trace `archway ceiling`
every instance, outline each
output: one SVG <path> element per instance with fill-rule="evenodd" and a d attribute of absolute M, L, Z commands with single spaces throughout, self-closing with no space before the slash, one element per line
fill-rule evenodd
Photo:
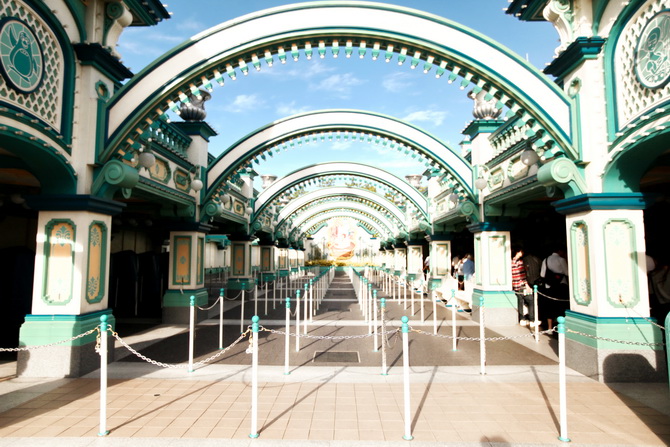
<path fill-rule="evenodd" d="M 199 96 L 201 89 L 212 90 L 214 84 L 224 85 L 224 75 L 234 80 L 239 74 L 261 69 L 263 60 L 268 67 L 277 61 L 326 56 L 328 47 L 335 58 L 341 53 L 346 56 L 371 54 L 374 59 L 394 60 L 399 64 L 408 63 L 426 73 L 433 71 L 437 77 L 445 76 L 452 82 L 459 79 L 461 88 L 472 86 L 475 93 L 486 91 L 485 99 L 497 99 L 496 108 L 508 108 L 507 117 L 518 116 L 522 123 L 529 124 L 529 136 L 539 135 L 536 145 L 542 149 L 557 146 L 550 154 L 556 155 L 562 151 L 574 156 L 570 141 L 569 101 L 560 89 L 541 72 L 501 45 L 466 27 L 424 12 L 390 5 L 362 2 L 325 2 L 297 4 L 270 9 L 232 20 L 199 34 L 158 59 L 121 88 L 109 105 L 108 146 L 100 158 L 104 162 L 118 152 L 134 151 L 137 144 L 151 136 L 147 131 L 153 120 L 171 110 L 178 112 L 178 102 L 189 102 L 189 95 Z"/>
<path fill-rule="evenodd" d="M 230 147 L 208 168 L 207 199 L 218 200 L 228 187 L 228 183 L 246 168 L 262 162 L 282 151 L 318 140 L 357 140 L 379 145 L 403 152 L 409 157 L 421 159 L 426 167 L 437 169 L 465 192 L 472 195 L 472 166 L 446 144 L 417 127 L 393 118 L 365 111 L 343 110 L 326 110 L 301 114 L 280 120 L 251 133 Z M 421 200 L 415 198 L 415 202 L 425 210 L 425 206 L 420 205 Z M 399 180 L 395 176 L 393 182 Z"/>
<path fill-rule="evenodd" d="M 281 227 L 288 221 L 295 221 L 305 215 L 311 215 L 326 207 L 334 208 L 344 206 L 366 207 L 367 211 L 389 222 L 390 226 L 406 229 L 407 223 L 402 211 L 394 203 L 368 191 L 354 191 L 350 188 L 326 188 L 303 196 L 291 202 L 281 209 L 277 217 L 277 227 Z"/>
<path fill-rule="evenodd" d="M 406 227 L 402 223 L 379 212 L 364 203 L 349 201 L 345 197 L 344 200 L 322 202 L 302 213 L 296 214 L 277 227 L 281 232 L 284 227 L 293 229 L 303 226 L 306 222 L 318 216 L 320 216 L 333 210 L 345 210 L 363 215 L 368 216 L 380 225 L 387 229 L 387 232 L 394 235 L 406 232 Z M 287 233 L 287 231 L 282 232 Z"/>
<path fill-rule="evenodd" d="M 392 229 L 388 228 L 381 223 L 373 216 L 358 210 L 343 208 L 334 208 L 313 216 L 291 230 L 289 235 L 289 239 L 297 240 L 305 236 L 313 234 L 309 231 L 314 231 L 317 227 L 321 227 L 334 219 L 341 218 L 350 218 L 370 226 L 374 228 L 375 232 L 385 238 L 390 238 L 395 235 Z"/>
<path fill-rule="evenodd" d="M 413 204 L 423 215 L 427 217 L 427 201 L 426 197 L 402 179 L 381 169 L 362 164 L 342 162 L 333 162 L 308 166 L 293 172 L 275 182 L 259 194 L 255 201 L 254 214 L 257 215 L 263 213 L 267 207 L 276 204 L 287 190 L 307 184 L 330 178 L 357 178 L 374 186 L 375 190 L 385 188 L 394 196 L 402 196 L 404 200 Z M 312 195 L 308 195 L 291 201 L 285 209 L 284 215 L 300 207 L 308 200 L 314 200 Z M 365 194 L 370 200 L 376 200 L 371 196 L 374 194 L 383 199 L 379 192 L 361 189 L 361 193 Z M 338 192 L 351 194 L 353 188 L 349 187 Z M 393 203 L 388 200 L 384 199 L 391 206 L 395 207 Z"/>

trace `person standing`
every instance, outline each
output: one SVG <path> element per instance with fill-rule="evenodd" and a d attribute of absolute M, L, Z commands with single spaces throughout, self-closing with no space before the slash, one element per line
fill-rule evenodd
<path fill-rule="evenodd" d="M 512 250 L 512 260 L 511 264 L 512 280 L 512 286 L 513 290 L 517 296 L 517 308 L 519 316 L 519 324 L 522 326 L 528 326 L 535 327 L 535 315 L 531 291 L 527 279 L 525 267 L 523 259 L 524 253 L 520 247 L 514 247 Z"/>
<path fill-rule="evenodd" d="M 540 273 L 544 283 L 544 289 L 549 301 L 545 307 L 547 308 L 546 317 L 548 328 L 553 328 L 553 323 L 557 317 L 565 314 L 565 310 L 569 307 L 567 300 L 569 296 L 568 275 L 569 273 L 565 250 L 561 249 L 557 249 L 548 257 L 542 263 Z"/>

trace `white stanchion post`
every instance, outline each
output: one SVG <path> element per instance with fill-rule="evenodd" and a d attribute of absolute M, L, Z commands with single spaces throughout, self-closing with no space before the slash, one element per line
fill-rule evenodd
<path fill-rule="evenodd" d="M 258 438 L 259 435 L 257 427 L 258 411 L 258 348 L 259 350 L 258 342 L 259 320 L 259 316 L 255 315 L 252 318 L 252 387 L 251 394 L 252 392 L 251 401 L 251 432 L 249 436 L 251 438 Z"/>
<path fill-rule="evenodd" d="M 404 426 L 405 432 L 403 439 L 408 440 L 412 440 L 411 429 L 410 394 L 409 371 L 409 343 L 408 339 L 409 327 L 408 323 L 409 319 L 406 315 L 401 318 L 402 325 L 403 349 L 403 366 L 404 388 Z"/>
<path fill-rule="evenodd" d="M 264 306 L 265 304 L 264 311 L 264 315 L 267 316 L 268 312 L 268 283 L 266 280 L 264 283 L 265 292 L 264 295 Z"/>
<path fill-rule="evenodd" d="M 415 304 L 414 289 L 412 288 L 410 296 L 411 309 L 411 313 L 413 317 L 415 313 Z M 407 302 L 406 289 L 405 287 L 405 292 L 404 309 L 406 310 L 408 307 Z"/>
<path fill-rule="evenodd" d="M 433 321 L 434 335 L 437 335 L 438 326 L 437 323 L 437 301 L 434 293 L 431 289 L 430 294 L 430 295 L 433 305 Z"/>
<path fill-rule="evenodd" d="M 243 328 L 244 323 L 244 319 L 245 301 L 245 290 L 246 289 L 242 288 L 241 295 L 242 300 L 241 301 L 241 306 L 240 327 L 240 333 L 244 333 L 244 326 Z"/>
<path fill-rule="evenodd" d="M 372 334 L 373 320 L 374 316 L 373 315 L 373 306 L 372 289 L 372 285 L 367 282 L 367 279 L 366 282 L 368 305 L 368 334 Z"/>
<path fill-rule="evenodd" d="M 105 436 L 109 434 L 109 432 L 106 428 L 107 410 L 107 375 L 108 349 L 107 345 L 108 341 L 108 337 L 107 333 L 108 327 L 108 315 L 105 314 L 100 316 L 99 336 L 100 338 L 100 348 L 99 353 L 101 357 L 100 370 L 100 410 L 99 431 L 98 436 Z"/>
<path fill-rule="evenodd" d="M 451 289 L 451 300 L 452 322 L 452 336 L 453 342 L 452 347 L 452 351 L 457 351 L 457 337 L 456 316 L 456 312 L 457 312 L 455 296 L 455 290 Z"/>
<path fill-rule="evenodd" d="M 289 361 L 290 339 L 290 309 L 291 305 L 290 300 L 292 299 L 288 295 L 285 302 L 286 312 L 286 320 L 285 325 L 286 323 L 285 346 L 285 368 L 284 375 L 290 375 L 289 366 Z"/>
<path fill-rule="evenodd" d="M 309 308 L 307 300 L 308 294 L 308 286 L 305 282 L 304 287 L 304 301 L 305 299 L 304 306 L 303 327 L 303 333 L 307 335 L 307 330 L 308 316 Z"/>
<path fill-rule="evenodd" d="M 407 280 L 405 280 L 403 284 L 403 294 L 405 305 L 405 310 L 407 307 Z M 400 280 L 399 282 L 399 288 L 400 286 Z M 399 291 L 399 296 L 400 294 L 400 289 Z M 415 309 L 412 309 L 412 313 L 413 311 Z M 412 315 L 414 316 L 413 313 Z"/>
<path fill-rule="evenodd" d="M 378 333 L 377 302 L 377 290 L 372 290 L 373 302 L 374 325 L 373 349 L 373 352 L 378 352 Z"/>
<path fill-rule="evenodd" d="M 277 289 L 276 285 L 277 281 L 277 277 L 275 275 L 275 279 L 273 281 L 273 310 L 276 309 L 276 303 Z"/>
<path fill-rule="evenodd" d="M 565 334 L 566 330 L 565 325 L 565 318 L 560 315 L 557 319 L 558 325 L 557 324 L 559 355 L 559 394 L 560 416 L 560 434 L 558 438 L 560 441 L 569 442 L 567 427 L 567 399 L 566 376 L 565 340 Z"/>
<path fill-rule="evenodd" d="M 536 343 L 540 342 L 539 341 L 539 319 L 538 314 L 539 316 L 538 309 L 538 286 L 534 284 L 533 289 L 533 295 L 534 317 L 534 335 Z"/>
<path fill-rule="evenodd" d="M 484 306 L 484 297 L 480 297 L 479 301 L 480 307 L 479 306 L 480 326 L 480 374 L 485 375 L 486 373 L 485 369 L 486 361 L 485 335 Z"/>
<path fill-rule="evenodd" d="M 386 350 L 386 328 L 385 319 L 386 303 L 386 299 L 382 297 L 380 300 L 381 312 L 381 326 L 382 336 L 381 340 L 382 350 L 382 371 L 381 375 L 388 375 L 387 365 Z"/>
<path fill-rule="evenodd" d="M 254 315 L 258 315 L 258 285 L 256 284 L 254 284 Z"/>
<path fill-rule="evenodd" d="M 195 296 L 191 295 L 190 298 L 190 308 L 189 341 L 189 350 L 188 373 L 193 372 L 193 363 L 194 347 L 194 343 L 195 333 L 194 335 L 195 327 Z"/>
<path fill-rule="evenodd" d="M 295 348 L 296 352 L 300 352 L 300 343 L 299 345 L 300 337 L 300 299 L 301 291 L 297 289 L 296 294 L 296 330 L 295 335 L 296 333 Z"/>
<path fill-rule="evenodd" d="M 422 322 L 425 322 L 425 303 L 423 291 L 421 288 L 419 292 L 420 313 L 420 317 Z"/>
<path fill-rule="evenodd" d="M 309 283 L 309 293 L 310 313 L 310 322 L 313 322 L 313 316 L 317 313 L 315 312 L 314 299 L 313 286 L 313 282 L 310 278 Z"/>
<path fill-rule="evenodd" d="M 219 299 L 220 301 L 219 306 L 220 310 L 219 321 L 219 350 L 223 349 L 223 326 L 224 304 L 224 300 L 225 302 L 224 293 L 224 288 L 220 288 L 220 294 Z"/>

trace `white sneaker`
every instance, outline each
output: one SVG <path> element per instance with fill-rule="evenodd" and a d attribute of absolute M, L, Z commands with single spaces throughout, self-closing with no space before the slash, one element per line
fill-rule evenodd
<path fill-rule="evenodd" d="M 528 325 L 532 328 L 536 328 L 535 327 L 539 326 L 539 322 L 533 321 Z"/>
<path fill-rule="evenodd" d="M 519 323 L 520 326 L 528 326 L 529 322 L 528 320 L 520 320 Z"/>

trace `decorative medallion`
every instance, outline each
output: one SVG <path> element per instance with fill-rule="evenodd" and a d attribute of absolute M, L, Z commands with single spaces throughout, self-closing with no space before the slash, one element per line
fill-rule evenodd
<path fill-rule="evenodd" d="M 644 28 L 639 38 L 635 55 L 634 68 L 638 79 L 641 84 L 650 89 L 656 89 L 665 86 L 670 78 L 670 10 L 663 10 L 652 17 Z"/>
<path fill-rule="evenodd" d="M 8 84 L 14 89 L 22 93 L 27 94 L 36 90 L 42 82 L 44 71 L 44 64 L 42 51 L 37 38 L 29 25 L 19 19 L 12 17 L 6 17 L 0 21 L 0 72 Z"/>

